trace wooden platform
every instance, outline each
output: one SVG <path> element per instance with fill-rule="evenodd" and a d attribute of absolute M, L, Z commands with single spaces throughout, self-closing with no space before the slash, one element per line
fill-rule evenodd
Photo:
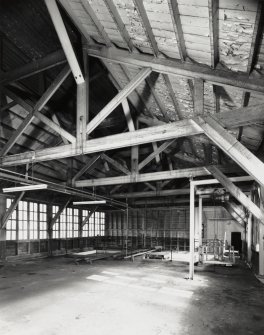
<path fill-rule="evenodd" d="M 121 252 L 118 250 L 88 250 L 90 251 L 78 252 L 68 254 L 68 257 L 70 257 L 74 259 L 75 264 L 79 265 L 79 262 L 84 261 L 87 263 L 92 264 L 92 262 L 103 259 L 105 259 L 113 257 L 120 255 Z"/>

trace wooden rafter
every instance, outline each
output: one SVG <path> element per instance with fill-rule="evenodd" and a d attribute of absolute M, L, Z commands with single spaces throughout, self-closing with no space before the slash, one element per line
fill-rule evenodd
<path fill-rule="evenodd" d="M 149 20 L 142 0 L 133 0 L 135 5 L 142 20 L 143 26 L 145 30 L 155 57 L 159 57 L 160 53 L 155 37 L 153 33 L 151 25 Z M 172 88 L 171 82 L 169 76 L 166 74 L 162 74 L 163 78 L 168 91 L 172 101 L 175 108 L 175 112 L 179 115 L 179 108 L 175 94 Z M 155 90 L 150 80 L 146 80 L 146 81 L 149 86 L 158 106 L 164 117 L 166 122 L 169 122 L 165 107 Z"/>
<path fill-rule="evenodd" d="M 151 78 L 146 78 L 146 82 L 149 87 L 152 94 L 160 111 L 162 114 L 165 121 L 168 122 L 170 121 L 167 114 L 167 109 L 165 105 L 161 99 L 156 91 L 152 82 L 150 79 Z"/>
<path fill-rule="evenodd" d="M 155 37 L 153 33 L 145 8 L 143 4 L 143 0 L 133 0 L 135 6 L 141 19 L 143 24 L 143 29 L 144 27 L 147 36 L 150 42 L 151 47 L 155 56 L 158 57 L 160 53 L 158 47 Z"/>
<path fill-rule="evenodd" d="M 108 47 L 112 46 L 112 43 L 109 37 L 100 21 L 97 17 L 93 9 L 87 0 L 81 0 L 82 5 L 84 9 L 90 17 L 97 29 L 99 34 L 104 41 L 105 43 Z"/>
<path fill-rule="evenodd" d="M 259 0 L 256 15 L 252 37 L 250 51 L 248 61 L 247 70 L 247 74 L 250 75 L 256 63 L 257 54 L 258 54 L 262 38 L 263 31 L 264 9 L 264 5 L 262 0 Z M 244 91 L 242 95 L 241 106 L 244 107 L 248 106 L 250 98 L 250 92 Z M 239 130 L 238 136 L 238 140 L 241 140 L 243 130 L 242 126 Z"/>
<path fill-rule="evenodd" d="M 131 52 L 135 49 L 130 36 L 127 30 L 125 25 L 122 20 L 121 16 L 120 16 L 118 11 L 113 1 L 114 0 L 103 0 L 108 9 L 110 14 L 116 25 L 122 37 L 128 48 Z"/>
<path fill-rule="evenodd" d="M 185 43 L 180 16 L 177 0 L 168 0 L 169 9 L 171 14 L 172 21 L 177 42 L 178 46 L 178 48 L 181 60 L 184 61 L 185 61 L 187 57 L 187 53 Z"/>
<path fill-rule="evenodd" d="M 219 0 L 208 0 L 209 18 L 210 39 L 211 53 L 211 64 L 212 68 L 215 68 L 218 63 L 219 59 L 219 36 L 218 38 L 219 24 L 218 14 L 219 6 Z"/>

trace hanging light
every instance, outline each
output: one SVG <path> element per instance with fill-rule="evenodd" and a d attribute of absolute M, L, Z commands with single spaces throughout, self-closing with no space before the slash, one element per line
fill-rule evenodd
<path fill-rule="evenodd" d="M 95 204 L 105 204 L 106 202 L 106 200 L 93 200 L 91 201 L 81 201 L 73 202 L 73 205 L 80 205 Z"/>
<path fill-rule="evenodd" d="M 36 190 L 47 189 L 48 187 L 48 185 L 46 184 L 39 184 L 35 185 L 31 185 L 16 187 L 3 188 L 3 193 L 18 192 L 29 191 Z"/>

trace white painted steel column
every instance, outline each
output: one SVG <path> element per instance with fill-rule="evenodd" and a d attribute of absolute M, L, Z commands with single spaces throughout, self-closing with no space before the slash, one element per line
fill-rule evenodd
<path fill-rule="evenodd" d="M 195 197 L 195 193 L 193 181 L 190 181 L 190 226 L 189 245 L 190 254 L 189 265 L 189 279 L 193 279 L 194 273 L 194 232 L 195 228 L 194 215 Z"/>
<path fill-rule="evenodd" d="M 199 196 L 199 246 L 202 246 L 202 198 L 203 197 Z"/>
<path fill-rule="evenodd" d="M 252 236 L 252 214 L 253 213 L 249 212 L 249 215 L 247 223 L 247 260 L 249 264 L 251 263 L 252 251 L 251 252 Z M 252 199 L 252 194 L 249 194 L 249 197 L 251 201 Z"/>
<path fill-rule="evenodd" d="M 264 275 L 264 224 L 263 224 L 259 221 L 259 260 L 259 275 Z M 260 186 L 260 209 L 262 212 L 263 214 L 264 208 L 264 202 L 263 204 L 264 198 L 264 188 Z"/>

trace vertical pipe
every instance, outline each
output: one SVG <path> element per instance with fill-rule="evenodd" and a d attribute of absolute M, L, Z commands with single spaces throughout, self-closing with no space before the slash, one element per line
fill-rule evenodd
<path fill-rule="evenodd" d="M 189 243 L 190 247 L 190 251 L 189 270 L 189 279 L 193 279 L 194 273 L 194 227 L 195 229 L 194 220 L 194 204 L 195 196 L 194 185 L 191 179 L 190 184 L 190 238 Z"/>

